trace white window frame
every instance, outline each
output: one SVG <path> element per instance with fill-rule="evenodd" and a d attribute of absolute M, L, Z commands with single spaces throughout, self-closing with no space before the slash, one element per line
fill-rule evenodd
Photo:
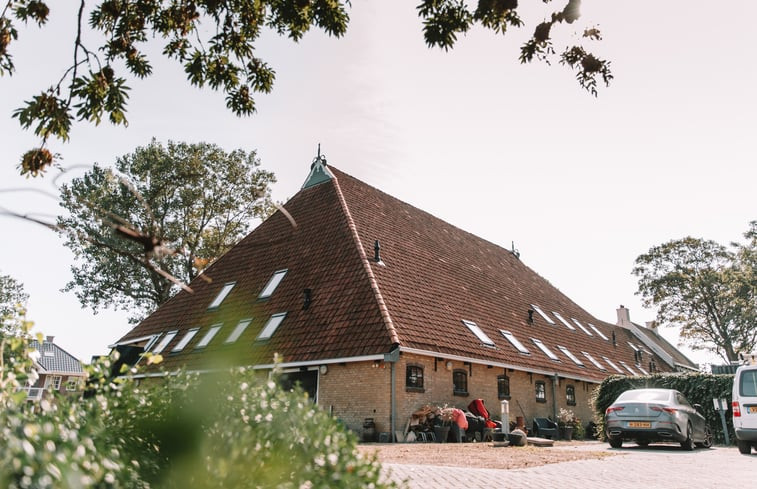
<path fill-rule="evenodd" d="M 611 360 L 608 357 L 604 356 L 602 357 L 605 361 L 609 365 L 620 374 L 624 375 L 626 373 L 621 369 Z"/>
<path fill-rule="evenodd" d="M 210 343 L 220 330 L 224 323 L 217 323 L 210 326 L 208 330 L 199 342 L 195 345 L 195 349 L 199 349 L 204 348 Z"/>
<path fill-rule="evenodd" d="M 274 272 L 273 276 L 269 280 L 265 287 L 261 291 L 257 299 L 265 299 L 270 297 L 275 291 L 278 287 L 281 282 L 288 272 L 288 269 L 282 269 Z"/>
<path fill-rule="evenodd" d="M 593 336 L 593 333 L 591 332 L 585 327 L 576 319 L 575 318 L 571 318 L 572 321 L 583 331 L 589 336 Z"/>
<path fill-rule="evenodd" d="M 541 340 L 532 337 L 531 339 L 534 344 L 547 356 L 551 359 L 559 362 L 560 360 Z"/>
<path fill-rule="evenodd" d="M 57 391 L 60 390 L 61 385 L 62 381 L 62 376 L 58 375 L 53 375 L 51 376 L 50 377 L 50 381 L 49 385 L 51 385 L 53 389 L 53 390 Z"/>
<path fill-rule="evenodd" d="M 521 353 L 526 354 L 530 354 L 529 350 L 509 331 L 504 330 L 500 330 L 501 335 L 505 337 L 512 345 L 514 347 Z"/>
<path fill-rule="evenodd" d="M 592 363 L 599 369 L 602 371 L 606 371 L 607 369 L 596 359 L 591 355 L 588 353 L 584 351 L 580 352 Z"/>
<path fill-rule="evenodd" d="M 66 391 L 71 392 L 76 391 L 78 386 L 78 379 L 74 377 L 69 377 L 66 383 Z"/>
<path fill-rule="evenodd" d="M 152 353 L 155 354 L 160 354 L 177 335 L 179 330 L 174 330 L 167 332 L 167 333 L 153 350 Z"/>
<path fill-rule="evenodd" d="M 649 375 L 648 371 L 645 370 L 640 364 L 636 364 L 635 367 L 645 375 L 647 376 Z"/>
<path fill-rule="evenodd" d="M 558 345 L 557 344 L 557 348 L 561 351 L 576 364 L 583 367 L 585 366 L 581 360 L 577 357 L 569 350 L 566 347 Z"/>
<path fill-rule="evenodd" d="M 256 338 L 256 341 L 262 341 L 270 339 L 276 331 L 285 318 L 288 312 L 284 312 L 272 315 Z"/>
<path fill-rule="evenodd" d="M 225 344 L 235 343 L 252 321 L 252 317 L 248 319 L 244 319 L 240 320 L 238 324 L 236 325 L 234 329 L 225 341 Z"/>
<path fill-rule="evenodd" d="M 563 317 L 558 313 L 554 311 L 553 310 L 553 315 L 561 322 L 567 327 L 571 330 L 575 330 L 575 327 L 572 325 Z"/>
<path fill-rule="evenodd" d="M 193 328 L 188 330 L 182 338 L 174 347 L 171 351 L 176 352 L 182 351 L 192 339 L 200 329 L 198 326 L 197 328 Z"/>
<path fill-rule="evenodd" d="M 226 298 L 235 286 L 237 282 L 227 282 L 219 292 L 208 307 L 209 310 L 218 308 Z"/>
<path fill-rule="evenodd" d="M 463 324 L 484 344 L 488 346 L 496 346 L 494 342 L 486 335 L 476 323 L 468 320 L 462 320 Z"/>
<path fill-rule="evenodd" d="M 630 342 L 627 342 L 630 347 L 636 352 L 640 351 L 639 350 L 639 348 L 635 345 L 629 341 Z"/>
<path fill-rule="evenodd" d="M 603 340 L 608 341 L 609 341 L 609 338 L 605 335 L 594 325 L 590 323 L 587 323 L 590 328 L 600 336 Z"/>
<path fill-rule="evenodd" d="M 534 304 L 531 304 L 532 309 L 538 313 L 548 324 L 552 325 L 556 325 L 556 323 L 538 306 Z"/>
<path fill-rule="evenodd" d="M 619 361 L 619 362 L 624 368 L 635 376 L 639 376 L 638 372 L 634 371 L 629 365 L 622 361 Z"/>

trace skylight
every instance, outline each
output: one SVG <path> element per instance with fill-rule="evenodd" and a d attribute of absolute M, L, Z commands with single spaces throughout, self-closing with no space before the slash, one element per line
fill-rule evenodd
<path fill-rule="evenodd" d="M 241 335 L 253 319 L 245 319 L 240 321 L 229 336 L 225 341 L 225 343 L 232 343 L 236 341 Z"/>
<path fill-rule="evenodd" d="M 272 315 L 267 322 L 260 333 L 255 340 L 265 340 L 270 339 L 286 316 L 288 314 L 285 312 Z"/>
<path fill-rule="evenodd" d="M 597 360 L 591 355 L 588 353 L 584 351 L 580 352 L 591 362 L 599 369 L 606 372 L 606 368 Z"/>
<path fill-rule="evenodd" d="M 605 356 L 601 357 L 604 359 L 607 364 L 608 364 L 619 373 L 622 374 L 624 374 L 623 370 L 622 370 L 614 363 L 608 358 Z"/>
<path fill-rule="evenodd" d="M 553 315 L 558 318 L 561 322 L 571 330 L 575 330 L 575 327 L 573 326 L 558 313 L 553 311 Z"/>
<path fill-rule="evenodd" d="M 555 325 L 556 323 L 538 306 L 534 304 L 531 304 L 531 306 L 548 324 Z"/>
<path fill-rule="evenodd" d="M 630 347 L 635 351 L 639 351 L 638 347 L 630 342 L 627 342 Z"/>
<path fill-rule="evenodd" d="M 584 331 L 587 335 L 592 336 L 594 335 L 576 319 L 575 318 L 571 318 L 572 321 L 583 331 Z"/>
<path fill-rule="evenodd" d="M 537 345 L 541 351 L 551 359 L 559 362 L 559 358 L 540 340 L 535 338 L 531 338 L 532 342 Z"/>
<path fill-rule="evenodd" d="M 193 328 L 188 330 L 184 336 L 177 344 L 172 350 L 172 352 L 177 352 L 183 350 L 200 329 L 198 328 Z"/>
<path fill-rule="evenodd" d="M 495 346 L 494 342 L 484 333 L 476 323 L 465 320 L 461 320 L 469 330 L 476 335 L 477 338 L 483 343 L 490 346 Z"/>
<path fill-rule="evenodd" d="M 172 340 L 178 334 L 178 330 L 168 332 L 161 341 L 155 348 L 152 353 L 157 354 L 161 353 Z"/>
<path fill-rule="evenodd" d="M 525 354 L 529 354 L 529 351 L 510 331 L 500 330 L 500 333 L 520 352 Z"/>
<path fill-rule="evenodd" d="M 269 281 L 263 289 L 257 299 L 264 299 L 270 297 L 274 292 L 288 271 L 287 269 L 283 269 L 275 272 Z"/>
<path fill-rule="evenodd" d="M 635 371 L 628 365 L 624 362 L 623 361 L 619 361 L 619 362 L 624 368 L 630 372 L 635 376 L 639 376 L 639 374 Z"/>
<path fill-rule="evenodd" d="M 206 347 L 222 327 L 222 323 L 218 323 L 211 326 L 203 338 L 196 344 L 195 348 L 202 348 Z"/>
<path fill-rule="evenodd" d="M 587 323 L 592 330 L 597 333 L 600 337 L 606 341 L 609 341 L 608 337 L 601 332 L 597 327 L 590 323 Z"/>
<path fill-rule="evenodd" d="M 584 366 L 583 362 L 580 361 L 573 353 L 569 351 L 566 347 L 557 345 L 558 350 L 559 349 L 575 363 L 580 366 Z"/>
<path fill-rule="evenodd" d="M 643 374 L 648 376 L 649 374 L 645 369 L 638 364 L 636 364 L 636 368 L 642 372 Z"/>
<path fill-rule="evenodd" d="M 230 282 L 225 284 L 221 290 L 208 307 L 210 309 L 218 308 L 233 288 L 235 286 L 235 282 Z"/>

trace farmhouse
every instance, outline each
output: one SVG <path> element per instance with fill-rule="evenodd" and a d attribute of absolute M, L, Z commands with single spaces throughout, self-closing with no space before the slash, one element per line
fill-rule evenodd
<path fill-rule="evenodd" d="M 697 368 L 652 330 L 631 323 L 628 310 L 620 306 L 617 325 L 598 320 L 525 265 L 516 253 L 475 236 L 337 170 L 318 155 L 301 190 L 280 209 L 189 284 L 193 292 L 181 291 L 117 342 L 115 347 L 162 354 L 167 371 L 181 366 L 199 371 L 223 363 L 248 366 L 266 372 L 274 366 L 274 353 L 280 356 L 286 382 L 299 382 L 317 403 L 357 431 L 369 417 L 381 433 L 402 430 L 410 414 L 426 403 L 465 407 L 473 399 L 483 399 L 492 414 L 499 413 L 500 400 L 509 400 L 511 417 L 522 416 L 529 427 L 533 417 L 555 417 L 560 407 L 570 407 L 584 422 L 591 419 L 589 400 L 592 389 L 608 375 L 641 375 Z"/>

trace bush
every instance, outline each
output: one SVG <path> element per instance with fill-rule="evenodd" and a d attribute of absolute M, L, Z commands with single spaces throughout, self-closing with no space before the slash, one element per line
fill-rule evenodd
<path fill-rule="evenodd" d="M 605 440 L 604 423 L 604 415 L 605 411 L 621 393 L 629 389 L 644 388 L 665 388 L 677 390 L 683 394 L 691 404 L 700 404 L 707 424 L 711 428 L 716 443 L 724 443 L 725 439 L 719 414 L 715 411 L 712 399 L 726 398 L 730 407 L 733 379 L 733 375 L 717 375 L 698 373 L 690 374 L 662 375 L 653 375 L 641 377 L 635 377 L 613 376 L 606 378 L 594 392 L 592 402 L 595 413 L 595 421 L 600 439 Z M 726 421 L 730 439 L 734 440 L 732 421 L 731 417 L 726 414 Z"/>
<path fill-rule="evenodd" d="M 267 378 L 261 378 L 248 369 L 234 369 L 211 374 L 176 373 L 141 386 L 130 377 L 108 380 L 109 360 L 90 370 L 90 390 L 83 400 L 61 396 L 43 400 L 35 410 L 16 391 L 19 381 L 31 367 L 31 362 L 24 360 L 15 363 L 12 369 L 6 364 L 0 372 L 0 432 L 0 487 L 17 488 L 149 488 L 333 488 L 372 487 L 380 489 L 395 485 L 379 483 L 380 468 L 374 458 L 364 459 L 356 450 L 357 438 L 315 405 L 303 391 L 285 392 Z M 28 352 L 22 342 L 14 345 L 14 358 L 28 358 Z"/>

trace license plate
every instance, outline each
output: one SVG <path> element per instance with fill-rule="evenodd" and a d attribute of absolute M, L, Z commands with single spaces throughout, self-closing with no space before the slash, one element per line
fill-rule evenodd
<path fill-rule="evenodd" d="M 748 412 L 751 413 L 757 414 L 757 406 L 749 406 L 748 408 Z"/>
<path fill-rule="evenodd" d="M 633 421 L 628 423 L 629 428 L 648 428 L 652 427 L 650 422 L 633 422 Z"/>

